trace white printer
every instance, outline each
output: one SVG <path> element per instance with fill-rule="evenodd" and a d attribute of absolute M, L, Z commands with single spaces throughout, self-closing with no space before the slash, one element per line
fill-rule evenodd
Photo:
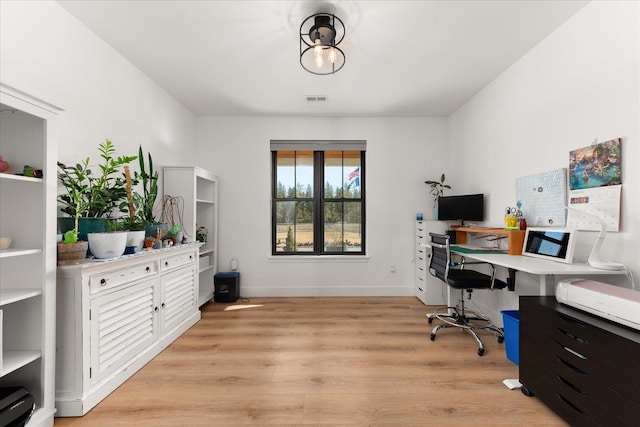
<path fill-rule="evenodd" d="M 640 330 L 640 292 L 592 280 L 578 279 L 568 279 L 557 282 L 555 295 L 557 301 L 638 330 Z"/>

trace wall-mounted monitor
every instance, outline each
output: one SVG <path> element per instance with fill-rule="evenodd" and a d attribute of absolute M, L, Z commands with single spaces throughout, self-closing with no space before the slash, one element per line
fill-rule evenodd
<path fill-rule="evenodd" d="M 438 220 L 469 221 L 484 221 L 484 194 L 471 194 L 469 195 L 445 196 L 438 198 Z"/>

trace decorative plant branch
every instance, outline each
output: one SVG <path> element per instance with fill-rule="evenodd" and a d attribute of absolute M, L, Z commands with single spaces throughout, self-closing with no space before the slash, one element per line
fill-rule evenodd
<path fill-rule="evenodd" d="M 184 199 L 180 196 L 175 196 L 165 195 L 162 200 L 162 221 L 168 224 L 170 228 L 168 232 L 169 234 L 176 235 L 178 232 L 183 231 L 184 235 L 189 237 L 187 231 L 183 229 L 182 225 L 183 223 Z"/>

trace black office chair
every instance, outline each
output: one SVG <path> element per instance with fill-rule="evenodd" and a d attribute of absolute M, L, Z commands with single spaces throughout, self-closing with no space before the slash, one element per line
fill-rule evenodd
<path fill-rule="evenodd" d="M 464 291 L 468 292 L 468 299 L 471 299 L 471 295 L 474 289 L 501 289 L 508 287 L 506 283 L 495 278 L 495 269 L 492 264 L 484 262 L 465 262 L 463 258 L 462 262 L 452 262 L 450 250 L 450 243 L 448 235 L 429 233 L 431 240 L 431 247 L 432 251 L 429 269 L 430 273 L 444 282 L 449 286 L 460 291 L 460 306 L 447 307 L 447 313 L 441 313 L 442 308 L 438 308 L 431 314 L 427 315 L 429 325 L 435 318 L 444 322 L 434 327 L 430 336 L 431 341 L 435 340 L 437 332 L 441 329 L 452 327 L 460 328 L 471 334 L 479 344 L 478 355 L 482 356 L 485 351 L 484 343 L 475 331 L 484 330 L 495 334 L 499 343 L 504 342 L 504 334 L 501 329 L 491 324 L 490 319 L 483 315 L 465 309 Z M 482 264 L 491 266 L 491 275 L 484 274 L 478 271 L 468 269 L 464 269 L 465 265 Z"/>

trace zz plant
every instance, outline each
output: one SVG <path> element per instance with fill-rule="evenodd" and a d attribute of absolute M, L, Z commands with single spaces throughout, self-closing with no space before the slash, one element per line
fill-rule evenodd
<path fill-rule="evenodd" d="M 121 166 L 125 165 L 136 159 L 136 156 L 123 156 L 115 157 L 115 147 L 109 139 L 99 144 L 98 149 L 102 162 L 98 165 L 99 173 L 95 174 L 91 168 L 89 157 L 73 166 L 68 166 L 58 161 L 58 179 L 68 192 L 58 195 L 58 201 L 62 206 L 61 211 L 73 217 L 109 217 L 115 209 L 122 209 L 120 204 L 126 197 L 126 183 L 124 177 L 120 172 Z M 85 207 L 78 216 L 78 206 Z M 78 198 L 82 200 L 78 205 Z"/>

